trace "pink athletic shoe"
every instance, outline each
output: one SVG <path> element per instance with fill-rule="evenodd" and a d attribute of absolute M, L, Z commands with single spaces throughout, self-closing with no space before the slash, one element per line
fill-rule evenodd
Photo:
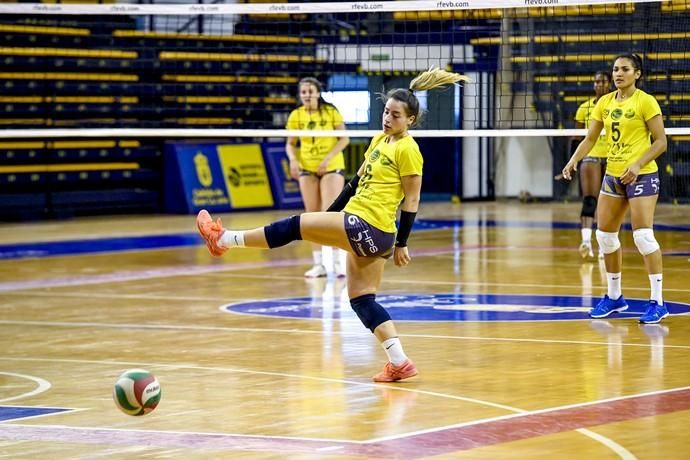
<path fill-rule="evenodd" d="M 196 221 L 197 227 L 200 234 L 204 239 L 211 255 L 218 257 L 228 250 L 228 248 L 220 246 L 219 243 L 220 238 L 225 231 L 222 225 L 221 219 L 219 217 L 215 223 L 207 210 L 202 210 L 198 213 Z"/>
<path fill-rule="evenodd" d="M 418 373 L 417 368 L 411 360 L 408 359 L 399 366 L 394 366 L 390 361 L 385 365 L 382 371 L 373 377 L 374 382 L 393 382 L 409 378 L 417 375 Z"/>

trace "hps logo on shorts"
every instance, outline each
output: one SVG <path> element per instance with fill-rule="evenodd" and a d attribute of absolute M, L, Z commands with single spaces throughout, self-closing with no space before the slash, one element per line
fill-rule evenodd
<path fill-rule="evenodd" d="M 378 247 L 375 244 L 374 239 L 370 235 L 368 230 L 364 230 L 360 232 L 359 231 L 356 237 L 351 238 L 352 241 L 356 243 L 361 253 L 370 252 L 368 253 L 374 254 L 378 251 Z"/>
<path fill-rule="evenodd" d="M 350 240 L 356 244 L 358 249 L 359 249 L 359 253 L 363 255 L 367 253 L 374 254 L 379 250 L 376 244 L 368 229 L 363 230 L 358 232 L 356 236 L 350 236 Z M 356 226 L 361 224 L 360 219 L 356 216 L 352 215 L 348 215 L 348 224 L 351 226 Z"/>
<path fill-rule="evenodd" d="M 377 301 L 388 310 L 394 320 L 425 321 L 533 321 L 556 320 L 580 320 L 589 319 L 588 312 L 598 302 L 600 298 L 573 296 L 465 294 L 405 294 L 403 295 L 377 295 Z M 229 312 L 268 316 L 313 319 L 357 319 L 347 300 L 303 297 L 274 299 L 225 305 L 222 309 Z M 626 299 L 630 308 L 617 316 L 637 318 L 643 313 L 646 300 Z M 672 314 L 690 313 L 690 305 L 666 301 L 667 307 Z"/>

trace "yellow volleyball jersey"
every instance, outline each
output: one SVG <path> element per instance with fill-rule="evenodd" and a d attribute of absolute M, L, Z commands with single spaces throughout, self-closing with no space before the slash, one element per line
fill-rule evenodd
<path fill-rule="evenodd" d="M 650 135 L 646 122 L 657 115 L 661 115 L 661 109 L 655 98 L 638 88 L 631 97 L 621 102 L 616 101 L 616 92 L 605 95 L 598 101 L 592 113 L 592 119 L 599 120 L 604 123 L 608 147 L 607 164 L 606 174 L 616 177 L 620 177 L 628 166 L 640 158 L 651 146 Z M 659 169 L 655 161 L 651 161 L 640 168 L 640 175 L 655 172 Z"/>
<path fill-rule="evenodd" d="M 395 221 L 397 209 L 404 197 L 404 191 L 402 186 L 401 177 L 422 174 L 423 159 L 417 143 L 409 134 L 393 144 L 386 143 L 386 134 L 382 133 L 373 138 L 365 154 L 364 172 L 360 179 L 356 193 L 345 206 L 344 211 L 356 215 L 380 230 L 391 233 L 396 233 Z"/>
<path fill-rule="evenodd" d="M 575 121 L 583 123 L 587 129 L 589 128 L 591 115 L 596 103 L 596 98 L 592 98 L 581 104 L 578 108 L 575 115 Z M 606 158 L 608 149 L 605 135 L 600 135 L 592 149 L 589 153 L 588 156 L 600 158 Z"/>
<path fill-rule="evenodd" d="M 343 117 L 334 106 L 325 104 L 320 107 L 316 112 L 308 112 L 303 105 L 291 112 L 288 118 L 286 129 L 307 130 L 333 130 L 344 124 Z M 312 172 L 317 172 L 320 163 L 338 141 L 337 137 L 300 137 L 299 160 L 301 169 Z M 338 152 L 330 161 L 327 170 L 345 169 L 343 152 Z"/>

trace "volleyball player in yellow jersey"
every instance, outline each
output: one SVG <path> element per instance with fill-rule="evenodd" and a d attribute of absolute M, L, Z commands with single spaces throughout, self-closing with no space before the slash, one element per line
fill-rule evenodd
<path fill-rule="evenodd" d="M 338 195 L 345 184 L 343 149 L 349 144 L 349 138 L 343 137 L 299 137 L 299 147 L 297 137 L 287 137 L 286 150 L 290 165 L 290 174 L 298 181 L 306 212 L 323 211 Z M 335 106 L 325 101 L 322 96 L 322 85 L 317 79 L 310 77 L 301 79 L 298 85 L 301 105 L 289 114 L 286 129 L 303 130 L 345 130 L 344 119 Z M 332 251 L 330 247 L 314 245 L 312 253 L 314 265 L 305 273 L 305 277 L 312 278 L 327 276 L 328 271 L 324 264 L 324 253 L 332 253 L 331 261 L 335 275 L 340 277 L 345 276 L 345 252 L 340 250 Z"/>
<path fill-rule="evenodd" d="M 562 171 L 565 178 L 570 180 L 572 171 L 576 171 L 578 162 L 592 149 L 602 128 L 605 128 L 608 145 L 607 168 L 599 195 L 597 240 L 605 255 L 608 291 L 604 297 L 590 312 L 591 318 L 603 318 L 613 313 L 626 310 L 628 306 L 622 294 L 621 285 L 622 254 L 618 234 L 626 212 L 630 206 L 634 243 L 643 256 L 651 287 L 650 299 L 639 322 L 656 324 L 669 314 L 663 302 L 662 287 L 662 257 L 660 247 L 654 236 L 653 227 L 655 209 L 659 191 L 658 167 L 654 160 L 666 150 L 667 142 L 660 107 L 654 97 L 637 88 L 638 81 L 642 76 L 642 61 L 638 55 L 619 55 L 615 61 L 612 74 L 617 90 L 599 99 L 592 114 L 589 130 L 586 137 L 580 144 Z"/>
<path fill-rule="evenodd" d="M 593 257 L 592 242 L 592 229 L 595 218 L 597 203 L 597 197 L 601 185 L 606 163 L 607 147 L 605 135 L 600 135 L 591 151 L 582 159 L 579 172 L 580 184 L 583 197 L 583 201 L 580 218 L 581 222 L 581 241 L 579 252 L 583 258 Z M 575 118 L 577 128 L 588 128 L 592 112 L 598 100 L 610 91 L 611 76 L 605 71 L 597 71 L 594 77 L 594 86 L 595 96 L 580 105 L 577 110 Z M 599 256 L 603 258 L 603 253 L 599 250 Z"/>
<path fill-rule="evenodd" d="M 393 382 L 417 375 L 417 367 L 405 354 L 394 324 L 388 313 L 375 299 L 382 278 L 385 262 L 392 254 L 395 265 L 406 266 L 411 260 L 407 246 L 407 240 L 414 222 L 420 199 L 422 168 L 422 157 L 417 144 L 407 130 L 419 119 L 419 102 L 413 91 L 430 89 L 468 79 L 464 76 L 437 69 L 433 69 L 418 75 L 410 84 L 410 89 L 393 89 L 384 96 L 385 106 L 382 118 L 383 133 L 375 136 L 366 152 L 364 161 L 355 177 L 347 183 L 340 194 L 326 212 L 308 212 L 248 231 L 225 230 L 219 218 L 215 223 L 204 209 L 197 215 L 197 227 L 212 255 L 219 256 L 232 247 L 275 248 L 302 239 L 321 244 L 335 246 L 347 251 L 347 287 L 351 306 L 361 321 L 378 339 L 389 359 L 383 370 L 374 376 L 375 382 Z M 395 218 L 397 207 L 401 208 L 400 223 L 396 233 Z"/>

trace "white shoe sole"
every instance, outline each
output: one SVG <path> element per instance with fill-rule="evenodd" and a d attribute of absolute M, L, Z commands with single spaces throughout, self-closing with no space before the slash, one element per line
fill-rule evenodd
<path fill-rule="evenodd" d="M 599 319 L 604 318 L 609 316 L 613 313 L 616 312 L 621 312 L 625 311 L 630 307 L 626 304 L 625 306 L 621 307 L 611 310 L 605 314 L 601 315 L 595 316 L 591 314 L 589 316 L 594 319 Z"/>

